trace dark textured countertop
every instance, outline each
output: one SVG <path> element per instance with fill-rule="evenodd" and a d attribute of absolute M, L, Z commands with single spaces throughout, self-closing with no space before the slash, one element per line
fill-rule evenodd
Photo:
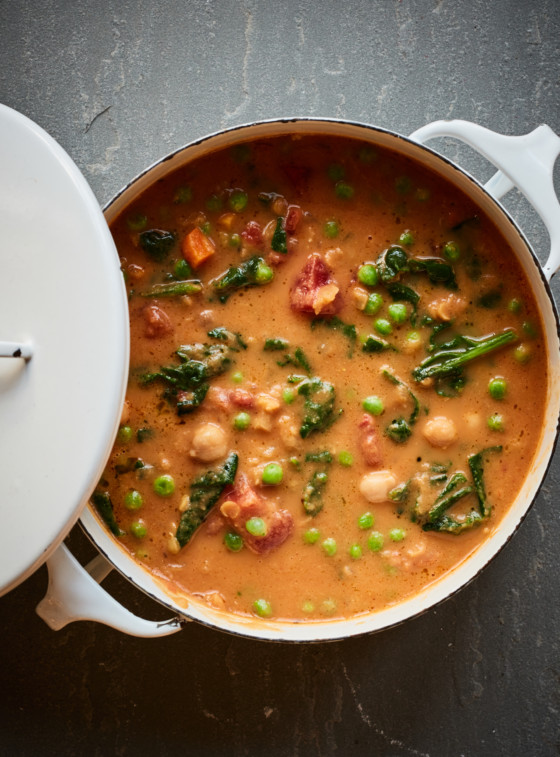
<path fill-rule="evenodd" d="M 560 521 L 557 514 L 560 462 L 558 451 L 539 497 L 514 539 L 475 582 L 439 607 L 399 627 L 374 635 L 321 645 L 270 644 L 234 637 L 190 623 L 181 633 L 161 640 L 140 640 L 90 622 L 79 622 L 53 633 L 33 609 L 46 591 L 45 567 L 0 600 L 0 755 L 47 755 L 336 755 L 439 756 L 552 755 L 560 753 L 559 715 Z M 101 204 L 146 165 L 180 145 L 218 129 L 258 119 L 296 115 L 336 117 L 371 123 L 407 134 L 432 119 L 465 118 L 507 134 L 524 134 L 543 122 L 560 132 L 560 5 L 557 0 L 373 0 L 270 2 L 263 0 L 87 0 L 0 1 L 0 100 L 36 121 L 61 143 L 89 180 Z M 154 619 L 167 613 L 113 573 L 104 585 L 137 613 Z M 505 201 L 543 259 L 548 242 L 544 228 L 518 194 Z M 492 174 L 489 165 L 468 150 L 446 141 L 441 147 L 484 180 Z M 67 540 L 82 563 L 96 553 L 78 526 Z"/>

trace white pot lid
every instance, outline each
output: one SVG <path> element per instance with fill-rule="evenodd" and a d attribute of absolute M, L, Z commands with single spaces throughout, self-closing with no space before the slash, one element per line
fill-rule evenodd
<path fill-rule="evenodd" d="M 60 146 L 41 128 L 20 114 L 0 104 L 0 341 L 30 346 L 31 359 L 0 357 L 0 595 L 17 585 L 42 564 L 74 524 L 103 471 L 116 432 L 127 379 L 129 347 L 127 300 L 116 249 L 98 202 L 79 170 Z"/>

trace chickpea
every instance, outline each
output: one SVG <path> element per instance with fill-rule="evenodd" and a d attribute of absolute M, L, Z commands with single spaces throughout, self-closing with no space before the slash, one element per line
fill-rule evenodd
<path fill-rule="evenodd" d="M 396 478 L 389 470 L 381 470 L 379 471 L 373 471 L 366 474 L 362 477 L 359 487 L 361 494 L 370 502 L 374 503 L 388 500 L 388 493 L 396 486 Z"/>
<path fill-rule="evenodd" d="M 457 430 L 455 424 L 451 419 L 444 416 L 437 416 L 426 423 L 422 431 L 423 435 L 430 444 L 435 447 L 446 448 L 457 439 Z"/>
<path fill-rule="evenodd" d="M 226 433 L 220 425 L 213 423 L 205 423 L 196 428 L 192 441 L 191 456 L 195 457 L 204 462 L 210 462 L 222 457 L 226 454 L 228 448 L 227 437 Z"/>

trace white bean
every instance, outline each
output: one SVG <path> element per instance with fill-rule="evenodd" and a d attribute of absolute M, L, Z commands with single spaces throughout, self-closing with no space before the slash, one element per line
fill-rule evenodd
<path fill-rule="evenodd" d="M 427 441 L 433 446 L 441 448 L 446 448 L 457 439 L 457 430 L 454 422 L 450 418 L 443 416 L 437 416 L 427 422 L 423 428 L 422 432 Z"/>
<path fill-rule="evenodd" d="M 228 447 L 227 434 L 220 425 L 213 423 L 205 423 L 196 428 L 192 441 L 191 456 L 195 457 L 204 462 L 210 462 L 222 457 L 226 454 Z"/>
<path fill-rule="evenodd" d="M 361 494 L 370 502 L 374 503 L 388 500 L 388 493 L 396 486 L 396 478 L 389 470 L 381 470 L 379 471 L 373 471 L 366 474 L 362 477 L 359 487 Z"/>

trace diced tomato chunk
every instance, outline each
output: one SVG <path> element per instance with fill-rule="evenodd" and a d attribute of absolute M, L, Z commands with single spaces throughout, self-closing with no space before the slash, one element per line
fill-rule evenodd
<path fill-rule="evenodd" d="M 225 500 L 220 508 L 221 514 L 236 531 L 241 534 L 247 547 L 257 554 L 265 554 L 278 547 L 289 537 L 293 530 L 293 518 L 289 511 L 283 509 L 279 509 L 275 503 L 256 492 L 250 485 L 246 476 L 242 474 L 238 476 L 234 489 L 225 495 Z M 248 520 L 254 517 L 262 518 L 266 526 L 266 533 L 262 536 L 256 536 L 249 533 L 245 527 Z"/>
<path fill-rule="evenodd" d="M 144 334 L 148 338 L 159 338 L 165 336 L 173 331 L 173 325 L 171 320 L 164 310 L 155 305 L 148 305 L 142 310 L 145 324 Z"/>
<path fill-rule="evenodd" d="M 215 253 L 215 246 L 212 240 L 206 235 L 202 231 L 199 227 L 196 227 L 184 237 L 182 244 L 182 250 L 183 256 L 188 263 L 195 269 L 198 267 Z"/>
<path fill-rule="evenodd" d="M 287 211 L 284 223 L 284 227 L 285 231 L 289 234 L 293 234 L 297 227 L 303 216 L 303 211 L 299 206 L 295 205 L 290 205 Z"/>
<path fill-rule="evenodd" d="M 309 256 L 290 293 L 291 309 L 304 313 L 331 315 L 339 311 L 342 305 L 342 298 L 336 283 L 332 278 L 329 269 L 317 252 Z"/>
<path fill-rule="evenodd" d="M 383 463 L 383 453 L 381 443 L 381 439 L 377 423 L 371 415 L 366 413 L 363 416 L 359 424 L 360 434 L 360 445 L 364 460 L 368 466 L 375 467 L 380 467 Z"/>
<path fill-rule="evenodd" d="M 246 225 L 244 230 L 241 232 L 241 236 L 247 244 L 256 247 L 262 247 L 263 241 L 262 229 L 259 223 L 255 221 L 249 221 Z"/>

